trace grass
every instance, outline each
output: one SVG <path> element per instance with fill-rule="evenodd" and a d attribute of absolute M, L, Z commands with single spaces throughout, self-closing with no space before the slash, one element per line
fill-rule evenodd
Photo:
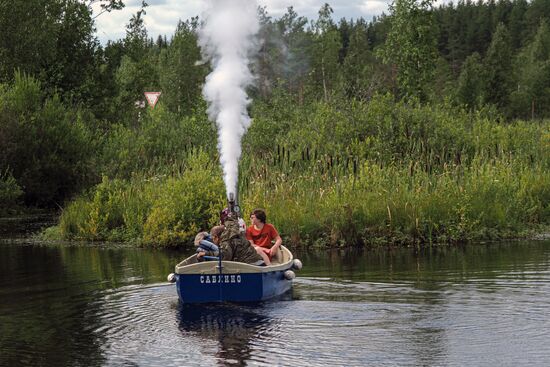
<path fill-rule="evenodd" d="M 244 141 L 244 153 L 240 165 L 239 192 L 245 219 L 253 208 L 262 207 L 285 238 L 285 243 L 320 246 L 375 245 L 386 243 L 424 245 L 521 236 L 527 230 L 550 224 L 550 122 L 520 121 L 504 125 L 481 112 L 469 113 L 446 106 L 409 106 L 381 96 L 366 104 L 289 106 L 284 114 L 277 110 L 282 106 L 261 109 Z M 57 229 L 50 232 L 67 239 L 128 241 L 145 245 L 170 246 L 188 243 L 198 230 L 207 229 L 218 221 L 217 214 L 225 204 L 223 183 L 217 158 L 210 149 L 193 148 L 173 154 L 170 146 L 182 146 L 165 140 L 178 139 L 172 124 L 170 134 L 162 133 L 162 125 L 157 122 L 151 131 L 162 140 L 162 157 L 179 156 L 178 162 L 166 163 L 158 162 L 139 172 L 126 168 L 120 178 L 105 178 L 95 188 L 76 199 L 65 208 Z M 145 152 L 155 150 L 155 137 L 148 135 Z M 138 140 L 132 149 L 138 153 L 142 149 Z M 136 162 L 121 162 L 121 166 L 134 167 Z M 109 149 L 117 145 L 112 140 Z"/>

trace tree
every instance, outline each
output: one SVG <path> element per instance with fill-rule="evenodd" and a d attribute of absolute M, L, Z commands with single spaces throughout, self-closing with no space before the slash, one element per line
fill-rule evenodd
<path fill-rule="evenodd" d="M 197 36 L 196 32 L 198 24 L 198 18 L 192 18 L 191 21 L 179 22 L 175 34 L 168 47 L 162 50 L 159 59 L 159 81 L 161 89 L 163 93 L 163 100 L 165 104 L 171 111 L 178 112 L 184 111 L 191 114 L 200 102 L 201 94 L 201 85 L 206 74 L 206 66 L 196 64 L 201 59 L 200 50 L 197 43 Z"/>
<path fill-rule="evenodd" d="M 328 102 L 330 95 L 338 76 L 338 67 L 339 53 L 342 46 L 338 31 L 332 19 L 333 10 L 328 4 L 324 4 L 320 10 L 318 19 L 313 23 L 314 39 L 312 54 L 312 72 L 313 82 L 322 87 L 323 95 L 325 102 Z"/>
<path fill-rule="evenodd" d="M 260 41 L 260 47 L 253 65 L 253 72 L 257 77 L 257 81 L 256 86 L 260 96 L 265 99 L 269 96 L 278 78 L 282 77 L 280 65 L 284 62 L 284 55 L 285 49 L 279 27 L 274 23 L 264 7 L 259 7 L 258 12 L 260 27 L 258 34 Z"/>
<path fill-rule="evenodd" d="M 94 12 L 92 6 L 98 4 L 100 9 L 98 13 L 92 17 L 95 19 L 106 12 L 110 12 L 114 10 L 118 10 L 123 9 L 125 5 L 122 0 L 81 0 L 82 3 L 86 4 L 86 5 L 90 12 Z"/>
<path fill-rule="evenodd" d="M 148 90 L 155 90 L 159 87 L 158 78 L 157 59 L 153 57 L 150 53 L 151 46 L 143 20 L 147 3 L 142 0 L 142 8 L 131 18 L 129 23 L 126 28 L 126 36 L 123 42 L 125 53 L 117 70 L 115 76 L 118 91 L 116 111 L 112 111 L 126 123 L 136 125 L 139 112 L 136 108 L 136 102 L 143 100 L 143 93 Z"/>
<path fill-rule="evenodd" d="M 518 49 L 522 46 L 522 42 L 524 42 L 527 26 L 525 19 L 525 14 L 528 8 L 528 4 L 526 0 L 517 0 L 513 3 L 513 7 L 511 11 L 510 16 L 509 28 L 512 40 L 512 45 L 513 49 Z"/>
<path fill-rule="evenodd" d="M 379 54 L 382 58 L 384 63 L 394 65 L 397 70 L 397 80 L 400 96 L 407 99 L 417 98 L 421 101 L 425 101 L 428 95 L 427 91 L 428 85 L 433 76 L 437 55 L 435 22 L 431 11 L 434 0 L 396 0 L 390 5 L 391 27 L 384 46 L 380 49 Z"/>
<path fill-rule="evenodd" d="M 375 73 L 375 66 L 377 62 L 369 46 L 367 24 L 361 17 L 356 23 L 351 22 L 350 26 L 349 43 L 342 67 L 342 85 L 345 95 L 352 98 L 366 99 L 372 95 L 376 85 L 375 78 L 380 73 Z"/>
<path fill-rule="evenodd" d="M 18 70 L 38 78 L 49 95 L 57 93 L 67 100 L 89 103 L 98 91 L 94 86 L 93 78 L 99 68 L 99 61 L 97 55 L 99 44 L 94 34 L 95 30 L 90 8 L 79 0 L 13 0 L 0 2 L 0 70 L 0 82 L 13 81 L 14 70 Z"/>
<path fill-rule="evenodd" d="M 532 41 L 520 52 L 515 61 L 517 78 L 517 88 L 511 95 L 511 104 L 514 115 L 523 118 L 533 118 L 536 116 L 544 116 L 550 112 L 550 30 L 547 21 L 543 19 Z"/>
<path fill-rule="evenodd" d="M 484 101 L 500 108 L 507 107 L 512 84 L 512 52 L 510 38 L 508 31 L 503 23 L 499 23 L 494 34 L 490 45 L 483 63 L 484 65 L 486 79 L 485 80 Z"/>
<path fill-rule="evenodd" d="M 91 135 L 81 114 L 75 110 L 68 109 L 55 94 L 52 98 L 46 97 L 39 82 L 33 77 L 20 73 L 16 73 L 13 85 L 7 88 L 0 88 L 0 170 L 1 174 L 9 170 L 24 191 L 26 204 L 51 206 L 55 203 L 59 203 L 82 188 L 92 180 L 95 173 L 91 164 L 94 145 L 92 142 Z"/>
<path fill-rule="evenodd" d="M 50 64 L 55 57 L 56 41 L 55 36 L 57 27 L 55 21 L 59 16 L 54 2 L 45 0 L 15 0 L 10 2 L 6 1 L 0 2 L 0 31 L 2 35 L 0 39 L 0 82 L 13 81 L 14 70 L 18 69 L 29 74 L 38 76 L 42 70 L 42 66 Z"/>
<path fill-rule="evenodd" d="M 146 13 L 145 8 L 149 5 L 144 1 L 142 1 L 142 6 L 135 15 L 133 15 L 126 27 L 126 35 L 124 39 L 124 44 L 126 53 L 132 60 L 137 62 L 144 58 L 145 54 L 147 53 L 148 35 L 144 24 L 143 17 Z"/>
<path fill-rule="evenodd" d="M 550 20 L 550 0 L 533 0 L 529 2 L 529 6 L 525 13 L 526 29 L 524 33 L 527 37 L 527 39 L 532 39 L 536 32 L 540 24 L 541 20 L 545 19 Z"/>
<path fill-rule="evenodd" d="M 483 77 L 483 66 L 481 57 L 478 53 L 474 53 L 467 58 L 462 67 L 462 70 L 457 83 L 456 95 L 457 101 L 472 110 L 480 106 L 482 97 Z"/>
<path fill-rule="evenodd" d="M 275 73 L 280 77 L 290 93 L 297 93 L 299 103 L 303 102 L 305 80 L 310 70 L 310 59 L 308 51 L 311 47 L 312 41 L 310 33 L 306 31 L 305 27 L 308 21 L 305 17 L 301 17 L 294 11 L 293 7 L 289 7 L 284 15 L 276 23 L 282 38 L 282 42 L 280 46 L 281 54 L 281 62 L 274 66 Z"/>

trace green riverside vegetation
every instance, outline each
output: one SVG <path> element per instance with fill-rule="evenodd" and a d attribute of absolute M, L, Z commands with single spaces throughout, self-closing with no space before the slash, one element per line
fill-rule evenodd
<path fill-rule="evenodd" d="M 245 219 L 253 208 L 263 207 L 288 244 L 326 246 L 398 244 L 421 245 L 528 236 L 549 229 L 550 217 L 550 0 L 465 2 L 434 7 L 432 0 L 395 0 L 388 14 L 367 21 L 363 19 L 334 21 L 331 5 L 325 4 L 311 22 L 291 9 L 277 20 L 259 8 L 261 47 L 257 58 L 250 61 L 258 82 L 250 89 L 252 125 L 243 140 L 238 192 Z M 208 119 L 200 89 L 210 66 L 201 62 L 197 43 L 198 17 L 180 22 L 172 37 L 149 38 L 143 20 L 146 4 L 128 21 L 126 38 L 101 45 L 94 34 L 94 15 L 90 7 L 80 0 L 15 0 L 0 6 L 0 167 L 0 214 L 5 215 L 24 207 L 42 207 L 59 209 L 59 224 L 44 231 L 45 238 L 92 241 L 120 241 L 147 246 L 187 246 L 196 233 L 217 224 L 219 211 L 225 206 L 225 192 L 217 149 L 216 128 Z M 144 91 L 163 91 L 155 109 L 139 106 Z M 125 5 L 119 0 L 104 0 L 104 17 Z"/>
<path fill-rule="evenodd" d="M 482 114 L 452 109 L 447 106 L 411 106 L 380 95 L 368 103 L 354 103 L 342 109 L 342 102 L 331 105 L 322 102 L 296 108 L 282 128 L 275 117 L 283 106 L 276 106 L 269 112 L 263 105 L 244 142 L 245 155 L 241 163 L 240 197 L 245 216 L 256 207 L 263 207 L 289 244 L 335 245 L 396 243 L 409 244 L 442 243 L 521 236 L 550 221 L 550 122 L 517 122 L 502 125 Z M 172 165 L 159 165 L 142 158 L 156 173 L 136 175 L 124 180 L 104 176 L 100 184 L 65 207 L 58 226 L 48 231 L 50 236 L 79 240 L 107 240 L 166 246 L 188 243 L 200 229 L 208 229 L 217 222 L 219 210 L 224 207 L 224 189 L 215 149 L 183 147 Z M 181 144 L 179 137 L 188 134 L 186 124 L 182 123 L 169 134 L 162 134 L 156 129 L 145 128 L 132 145 L 136 151 L 158 157 L 149 147 Z M 152 126 L 163 126 L 161 108 L 146 116 Z M 213 134 L 211 125 L 203 121 L 204 135 Z M 363 119 L 354 126 L 349 121 L 358 122 L 352 116 Z M 320 130 L 316 134 L 304 132 L 310 129 Z M 124 148 L 124 142 L 110 143 Z M 314 126 L 307 126 L 307 121 L 315 121 Z"/>

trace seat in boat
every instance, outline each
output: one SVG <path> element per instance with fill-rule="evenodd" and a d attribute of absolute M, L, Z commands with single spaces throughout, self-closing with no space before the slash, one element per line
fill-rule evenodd
<path fill-rule="evenodd" d="M 271 264 L 273 265 L 277 265 L 281 264 L 285 262 L 284 260 L 285 254 L 283 249 L 281 247 L 271 259 Z M 289 259 L 285 260 L 288 261 L 288 260 Z"/>

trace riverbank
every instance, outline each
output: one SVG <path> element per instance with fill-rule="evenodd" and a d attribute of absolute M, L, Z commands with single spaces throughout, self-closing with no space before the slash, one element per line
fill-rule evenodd
<path fill-rule="evenodd" d="M 268 217 L 290 244 L 314 247 L 392 244 L 419 245 L 527 237 L 550 224 L 550 121 L 517 121 L 505 123 L 490 110 L 471 112 L 448 105 L 413 105 L 395 101 L 387 96 L 378 96 L 367 102 L 312 103 L 301 105 L 288 105 L 277 99 L 272 105 L 259 104 L 254 107 L 254 121 L 243 141 L 243 150 L 239 170 L 239 197 L 245 220 L 255 207 L 265 208 Z M 209 130 L 202 122 L 188 120 L 186 124 L 170 123 L 161 111 L 156 111 L 144 118 L 142 129 L 124 129 L 106 137 L 106 147 L 101 161 L 110 163 L 104 166 L 102 182 L 79 195 L 63 208 L 58 225 L 46 231 L 46 238 L 93 241 L 122 241 L 144 246 L 174 247 L 188 244 L 198 231 L 207 230 L 217 223 L 219 211 L 225 206 L 225 191 L 218 157 L 211 144 L 183 148 L 180 136 L 188 135 L 190 128 Z"/>
<path fill-rule="evenodd" d="M 11 216 L 0 216 L 0 241 L 18 241 L 22 240 L 26 243 L 34 243 L 38 245 L 55 246 L 62 245 L 68 247 L 88 246 L 92 243 L 105 248 L 117 248 L 150 247 L 150 245 L 137 241 L 98 240 L 94 241 L 82 239 L 63 239 L 59 237 L 57 222 L 59 214 L 54 212 L 33 210 L 32 211 Z M 325 235 L 314 240 L 305 240 L 297 242 L 295 238 L 281 232 L 285 246 L 294 250 L 301 249 L 334 249 L 363 248 L 367 249 L 405 247 L 437 247 L 470 244 L 481 244 L 494 243 L 502 241 L 520 241 L 524 240 L 543 241 L 550 241 L 550 226 L 539 225 L 531 228 L 526 228 L 520 232 L 506 234 L 494 232 L 492 237 L 474 238 L 468 240 L 425 243 L 406 236 L 397 237 L 372 237 L 363 242 L 340 241 L 335 244 Z M 189 250 L 193 249 L 192 241 L 182 241 L 177 244 L 166 246 L 175 250 Z"/>
<path fill-rule="evenodd" d="M 410 173 L 405 167 L 382 167 L 366 162 L 354 175 L 336 177 L 317 175 L 302 175 L 285 184 L 283 174 L 272 174 L 268 181 L 258 178 L 249 185 L 241 203 L 244 217 L 255 207 L 265 207 L 269 220 L 278 228 L 287 244 L 294 246 L 333 247 L 360 246 L 372 247 L 388 245 L 419 246 L 437 243 L 446 244 L 514 238 L 531 238 L 537 233 L 544 232 L 549 211 L 547 199 L 550 182 L 547 172 L 522 166 L 516 162 L 503 160 L 468 168 L 454 167 L 434 176 L 422 171 Z M 104 179 L 92 195 L 79 198 L 68 205 L 61 214 L 59 224 L 45 231 L 45 238 L 86 241 L 123 241 L 142 246 L 174 247 L 188 244 L 199 230 L 207 230 L 217 223 L 219 210 L 224 206 L 222 181 L 202 168 L 204 156 L 199 155 L 194 164 L 180 176 L 128 181 Z"/>

